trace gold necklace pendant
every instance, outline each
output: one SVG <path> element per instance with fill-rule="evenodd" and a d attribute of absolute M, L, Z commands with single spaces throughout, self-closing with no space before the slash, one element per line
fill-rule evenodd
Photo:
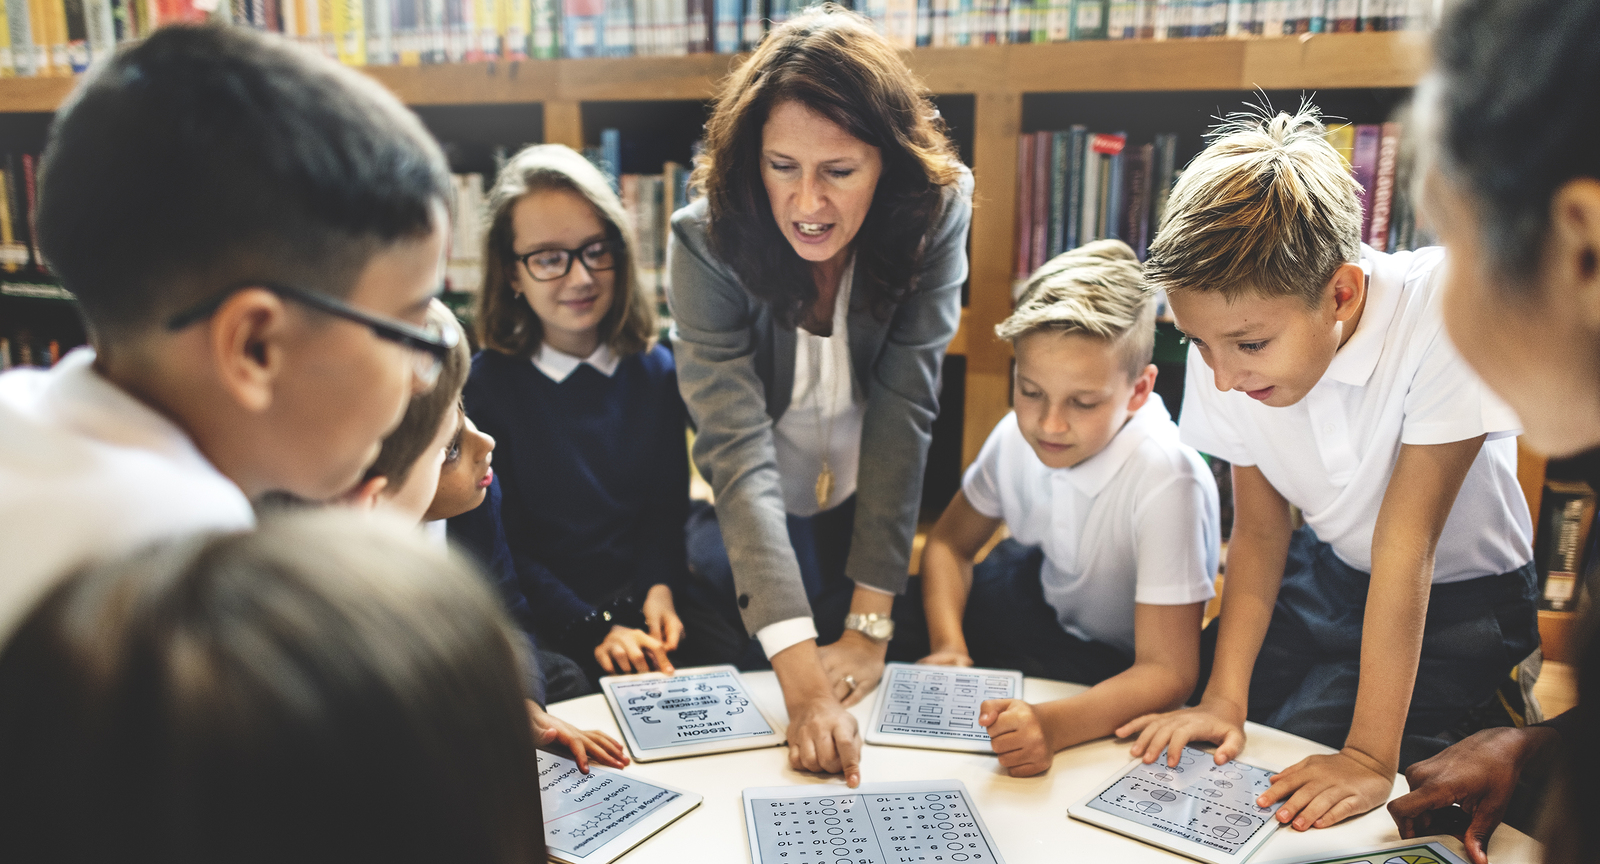
<path fill-rule="evenodd" d="M 816 497 L 819 509 L 826 509 L 834 488 L 834 474 L 825 460 L 816 481 L 815 488 Z"/>

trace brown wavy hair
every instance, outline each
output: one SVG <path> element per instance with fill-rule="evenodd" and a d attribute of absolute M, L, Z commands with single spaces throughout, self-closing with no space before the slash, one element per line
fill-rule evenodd
<path fill-rule="evenodd" d="M 510 356 L 531 357 L 543 341 L 542 323 L 529 305 L 512 288 L 513 268 L 520 266 L 514 259 L 512 209 L 527 194 L 561 188 L 579 195 L 591 205 L 609 240 L 622 244 L 616 266 L 612 305 L 599 324 L 599 336 L 619 357 L 639 353 L 652 345 L 656 323 L 653 298 L 643 296 L 635 263 L 636 242 L 628 214 L 604 174 L 580 154 L 561 144 L 544 144 L 525 148 L 503 166 L 488 194 L 483 283 L 475 308 L 475 331 L 481 346 Z"/>
<path fill-rule="evenodd" d="M 962 168 L 928 91 L 912 73 L 893 46 L 862 16 L 830 3 L 808 11 L 772 31 L 750 58 L 723 82 L 706 129 L 705 150 L 695 165 L 691 183 L 708 198 L 711 244 L 717 255 L 736 272 L 748 292 L 771 305 L 776 321 L 793 328 L 818 297 L 809 264 L 796 253 L 775 222 L 760 172 L 763 128 L 772 109 L 785 101 L 797 102 L 882 152 L 883 168 L 869 211 L 853 242 L 858 267 L 854 290 L 880 318 L 910 292 L 923 255 L 924 239 L 941 210 L 943 187 L 956 183 Z"/>

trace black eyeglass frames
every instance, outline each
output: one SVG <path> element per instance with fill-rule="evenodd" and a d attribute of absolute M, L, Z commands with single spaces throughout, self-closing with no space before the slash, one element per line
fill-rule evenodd
<path fill-rule="evenodd" d="M 530 277 L 536 281 L 545 282 L 559 280 L 568 275 L 575 261 L 580 261 L 591 274 L 615 269 L 620 243 L 610 238 L 593 242 L 576 249 L 542 249 L 520 255 L 513 256 L 523 267 Z"/>
<path fill-rule="evenodd" d="M 254 287 L 265 289 L 277 295 L 325 313 L 366 326 L 379 338 L 399 344 L 411 350 L 413 370 L 424 386 L 431 388 L 438 379 L 445 359 L 459 341 L 459 332 L 452 328 L 442 328 L 431 322 L 421 327 L 363 311 L 327 295 L 276 283 L 254 280 L 232 286 L 207 301 L 175 315 L 166 322 L 167 329 L 174 331 L 181 330 L 214 314 L 226 299 L 239 291 Z"/>

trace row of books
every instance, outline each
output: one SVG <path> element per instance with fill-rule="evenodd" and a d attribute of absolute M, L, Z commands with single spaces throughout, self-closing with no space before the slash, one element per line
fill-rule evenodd
<path fill-rule="evenodd" d="M 1118 238 L 1131 245 L 1142 261 L 1163 213 L 1176 173 L 1177 135 L 1157 134 L 1152 142 L 1131 147 L 1124 133 L 1093 133 L 1080 124 L 1063 131 L 1043 131 L 1019 136 L 1015 277 L 1022 280 L 1054 256 L 1097 239 Z"/>
<path fill-rule="evenodd" d="M 655 300 L 660 333 L 665 334 L 671 326 L 670 310 L 666 299 L 670 273 L 666 266 L 666 254 L 670 232 L 670 217 L 673 212 L 689 203 L 688 170 L 677 162 L 664 163 L 662 174 L 648 175 L 626 174 L 619 176 L 622 202 L 632 221 L 636 240 L 636 268 L 642 291 Z"/>
<path fill-rule="evenodd" d="M 813 4 L 814 0 L 0 0 L 0 77 L 72 75 L 124 42 L 139 39 L 166 23 L 213 20 L 282 33 L 353 65 L 402 65 L 607 56 L 648 56 L 751 51 L 770 29 Z M 1437 17 L 1440 0 L 854 0 L 890 39 L 905 48 L 1104 39 L 1173 39 L 1262 36 L 1427 28 Z"/>
<path fill-rule="evenodd" d="M 30 281 L 50 278 L 43 265 L 33 230 L 37 188 L 35 171 L 38 157 L 35 153 L 6 153 L 0 156 L 0 270 L 8 280 L 19 279 Z"/>
<path fill-rule="evenodd" d="M 1335 124 L 1328 127 L 1327 138 L 1350 166 L 1353 177 L 1360 187 L 1363 212 L 1362 240 L 1378 251 L 1402 251 L 1436 244 L 1436 238 L 1425 226 L 1419 225 L 1410 182 L 1400 158 L 1404 131 L 1402 123 L 1390 122 L 1382 124 Z"/>
<path fill-rule="evenodd" d="M 870 18 L 889 39 L 904 48 L 1100 40 L 1146 40 L 1297 35 L 1311 33 L 1428 29 L 1439 16 L 1438 0 L 857 0 L 854 7 Z M 751 50 L 772 26 L 782 23 L 813 0 L 561 0 L 559 46 L 553 54 L 536 42 L 532 55 L 572 57 L 731 53 Z"/>
<path fill-rule="evenodd" d="M 1031 133 L 1019 137 L 1015 277 L 1021 280 L 1056 255 L 1093 240 L 1112 237 L 1126 241 L 1143 260 L 1162 219 L 1170 190 L 1179 172 L 1176 162 L 1177 136 L 1157 135 L 1151 143 L 1131 147 L 1124 133 L 1094 133 L 1077 124 L 1068 130 Z M 1329 141 L 1344 157 L 1362 191 L 1363 241 L 1380 252 L 1418 248 L 1435 242 L 1431 234 L 1419 226 L 1408 180 L 1401 170 L 1402 123 L 1334 124 L 1328 130 Z"/>
<path fill-rule="evenodd" d="M 0 336 L 0 372 L 17 367 L 52 367 L 68 349 L 63 347 L 59 340 L 36 338 L 28 329 L 15 329 L 5 336 Z"/>

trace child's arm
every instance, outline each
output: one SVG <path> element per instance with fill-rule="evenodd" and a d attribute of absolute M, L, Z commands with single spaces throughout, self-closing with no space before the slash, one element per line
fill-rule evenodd
<path fill-rule="evenodd" d="M 1339 754 L 1311 757 L 1283 771 L 1260 799 L 1263 805 L 1287 798 L 1277 815 L 1280 822 L 1293 821 L 1294 828 L 1327 827 L 1386 802 L 1398 767 L 1400 748 L 1418 666 L 1437 542 L 1463 482 L 1485 439 L 1481 437 L 1439 445 L 1402 445 L 1379 512 L 1373 538 L 1373 568 L 1364 615 L 1359 684 L 1351 730 Z"/>
<path fill-rule="evenodd" d="M 1164 749 L 1169 750 L 1169 764 L 1176 765 L 1184 745 L 1197 740 L 1218 743 L 1215 758 L 1219 765 L 1237 756 L 1243 749 L 1250 678 L 1273 612 L 1286 561 L 1292 527 L 1288 503 L 1256 467 L 1238 466 L 1232 467 L 1235 513 L 1229 548 L 1218 642 L 1212 673 L 1200 706 L 1161 715 L 1146 715 L 1122 726 L 1114 733 L 1119 737 L 1140 734 L 1130 753 L 1152 763 Z"/>
<path fill-rule="evenodd" d="M 1055 752 L 1079 743 L 1108 735 L 1131 715 L 1166 710 L 1182 703 L 1192 691 L 1198 676 L 1200 627 L 1205 604 L 1201 602 L 1181 605 L 1135 604 L 1135 662 L 1130 668 L 1073 697 L 1035 705 L 1018 700 L 991 700 L 983 703 L 978 723 L 988 728 L 999 762 L 1013 776 L 1030 776 L 1048 770 Z"/>
<path fill-rule="evenodd" d="M 924 548 L 921 566 L 923 598 L 930 640 L 930 655 L 918 662 L 942 665 L 972 666 L 962 627 L 964 612 L 971 584 L 974 560 L 978 552 L 999 527 L 1001 520 L 985 516 L 971 505 L 964 492 L 958 491 L 928 536 Z"/>

